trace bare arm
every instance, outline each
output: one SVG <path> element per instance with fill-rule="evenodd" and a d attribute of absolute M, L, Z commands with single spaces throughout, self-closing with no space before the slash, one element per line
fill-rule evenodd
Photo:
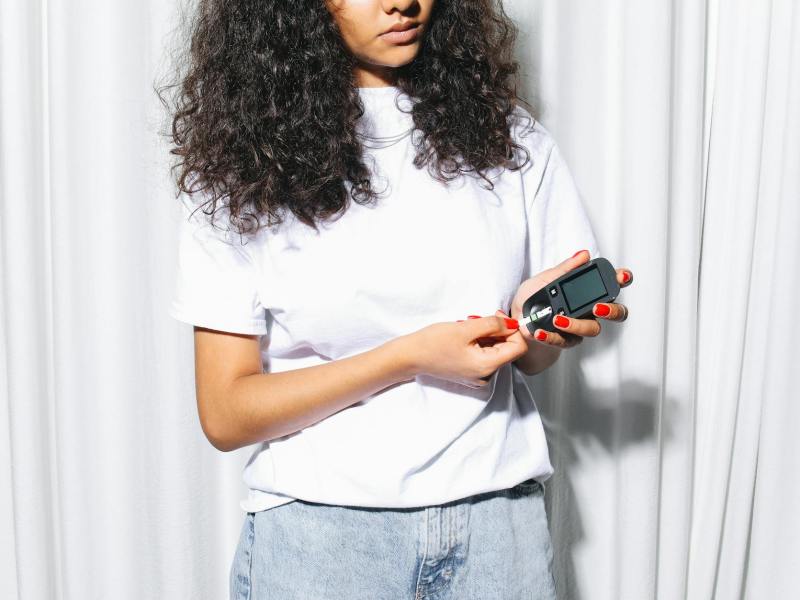
<path fill-rule="evenodd" d="M 195 327 L 195 369 L 198 409 L 204 433 L 215 448 L 227 452 L 247 445 L 280 437 L 300 430 L 329 416 L 391 385 L 414 378 L 413 368 L 406 360 L 407 353 L 401 350 L 403 337 L 396 338 L 369 351 L 327 363 L 278 373 L 263 373 L 258 336 L 228 333 Z"/>

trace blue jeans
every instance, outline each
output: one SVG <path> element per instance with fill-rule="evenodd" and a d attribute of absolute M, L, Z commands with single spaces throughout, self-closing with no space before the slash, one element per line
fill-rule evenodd
<path fill-rule="evenodd" d="M 511 488 L 479 494 L 440 505 L 414 508 L 378 508 L 330 505 L 297 500 L 268 510 L 246 514 L 229 576 L 230 600 L 552 600 L 556 598 L 551 568 L 553 553 L 545 510 L 543 483 L 530 479 Z"/>

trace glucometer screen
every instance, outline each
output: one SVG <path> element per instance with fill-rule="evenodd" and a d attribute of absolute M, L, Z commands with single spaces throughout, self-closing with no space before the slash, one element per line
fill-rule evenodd
<path fill-rule="evenodd" d="M 583 306 L 592 302 L 604 296 L 607 292 L 598 269 L 595 267 L 561 284 L 562 291 L 569 307 L 570 311 L 575 311 Z"/>

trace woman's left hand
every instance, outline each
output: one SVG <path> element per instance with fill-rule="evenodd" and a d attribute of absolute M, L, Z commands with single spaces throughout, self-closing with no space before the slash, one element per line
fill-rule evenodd
<path fill-rule="evenodd" d="M 601 332 L 600 321 L 592 318 L 578 319 L 557 315 L 552 322 L 558 331 L 553 333 L 539 328 L 532 335 L 526 326 L 521 324 L 519 331 L 528 342 L 536 341 L 545 345 L 565 348 L 577 345 L 586 337 L 595 337 Z M 511 316 L 522 322 L 522 305 L 530 296 L 562 275 L 589 261 L 589 252 L 583 249 L 553 268 L 546 270 L 523 282 L 512 301 Z M 619 303 L 596 303 L 593 308 L 593 314 L 599 319 L 621 322 L 627 319 L 628 307 Z M 633 274 L 629 269 L 616 268 L 617 280 L 622 288 L 629 286 L 633 280 Z"/>

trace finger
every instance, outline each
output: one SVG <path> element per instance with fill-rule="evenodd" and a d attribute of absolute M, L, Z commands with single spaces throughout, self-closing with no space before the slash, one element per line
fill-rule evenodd
<path fill-rule="evenodd" d="M 482 317 L 479 315 L 468 315 L 468 319 L 477 319 Z M 459 319 L 455 322 L 462 322 L 466 319 Z"/>
<path fill-rule="evenodd" d="M 481 347 L 491 346 L 495 344 L 499 339 L 495 337 L 483 337 L 476 340 Z M 511 318 L 505 314 L 502 310 L 498 309 L 495 311 L 495 315 L 505 318 Z M 481 316 L 471 315 L 467 318 L 479 318 Z M 504 335 L 499 337 L 505 337 Z"/>
<path fill-rule="evenodd" d="M 495 342 L 495 337 L 479 337 L 474 340 L 480 347 L 492 346 Z M 479 315 L 468 315 L 468 319 L 479 319 L 482 317 Z M 507 316 L 498 309 L 495 313 L 496 314 L 504 317 Z M 463 320 L 459 320 L 456 322 L 463 322 Z"/>
<path fill-rule="evenodd" d="M 621 287 L 626 287 L 632 283 L 633 277 L 632 271 L 628 269 L 622 268 L 616 268 L 616 274 L 617 280 Z"/>
<path fill-rule="evenodd" d="M 534 338 L 541 343 L 552 346 L 567 348 L 574 346 L 582 342 L 583 337 L 565 332 L 551 332 L 541 329 L 537 329 L 535 332 Z"/>
<path fill-rule="evenodd" d="M 577 252 L 569 258 L 563 261 L 554 267 L 552 269 L 555 275 L 554 279 L 555 279 L 569 272 L 587 262 L 590 260 L 590 255 L 589 251 L 584 249 Z"/>
<path fill-rule="evenodd" d="M 505 339 L 495 339 L 493 344 L 482 347 L 483 358 L 490 364 L 498 367 L 503 364 L 517 359 L 528 350 L 528 342 L 518 338 L 512 334 L 512 335 Z"/>
<path fill-rule="evenodd" d="M 600 318 L 613 321 L 621 322 L 626 320 L 628 316 L 628 309 L 626 305 L 617 303 L 597 303 L 593 308 L 593 314 Z"/>
<path fill-rule="evenodd" d="M 497 364 L 502 364 L 516 359 L 527 351 L 527 342 L 523 341 L 511 341 L 514 339 L 504 339 L 510 336 L 503 336 L 499 338 L 488 338 L 492 342 L 486 345 L 491 347 L 487 351 L 492 360 Z M 508 318 L 501 309 L 496 310 L 495 315 L 501 318 Z M 516 330 L 522 333 L 522 327 Z M 492 376 L 481 378 L 486 380 Z"/>
<path fill-rule="evenodd" d="M 466 323 L 469 325 L 468 332 L 474 339 L 483 337 L 500 336 L 504 337 L 513 333 L 519 330 L 519 325 L 518 320 L 497 315 L 474 318 L 470 317 Z"/>
<path fill-rule="evenodd" d="M 484 338 L 478 338 L 475 340 L 481 348 L 488 345 L 492 345 L 494 342 L 494 338 L 488 338 L 482 337 Z M 468 319 L 478 319 L 482 317 L 479 315 L 468 315 Z"/>
<path fill-rule="evenodd" d="M 529 344 L 533 341 L 533 334 L 530 329 L 526 326 L 520 326 L 518 331 L 523 339 Z M 498 310 L 495 314 L 505 317 L 510 317 L 510 315 L 506 315 L 502 310 Z"/>
<path fill-rule="evenodd" d="M 498 309 L 495 313 L 495 315 L 503 318 L 506 328 L 499 331 L 491 333 L 487 336 L 478 337 L 471 340 L 476 342 L 481 347 L 493 346 L 497 342 L 497 338 L 504 338 L 515 331 L 519 331 L 519 326 L 518 321 L 507 316 L 502 310 Z M 479 315 L 468 315 L 469 320 L 484 318 Z M 464 322 L 464 318 L 456 321 L 457 322 Z"/>
<path fill-rule="evenodd" d="M 595 337 L 601 332 L 601 325 L 597 320 L 589 318 L 585 319 L 570 318 L 563 315 L 556 315 L 553 320 L 553 324 L 561 331 L 585 337 Z"/>

